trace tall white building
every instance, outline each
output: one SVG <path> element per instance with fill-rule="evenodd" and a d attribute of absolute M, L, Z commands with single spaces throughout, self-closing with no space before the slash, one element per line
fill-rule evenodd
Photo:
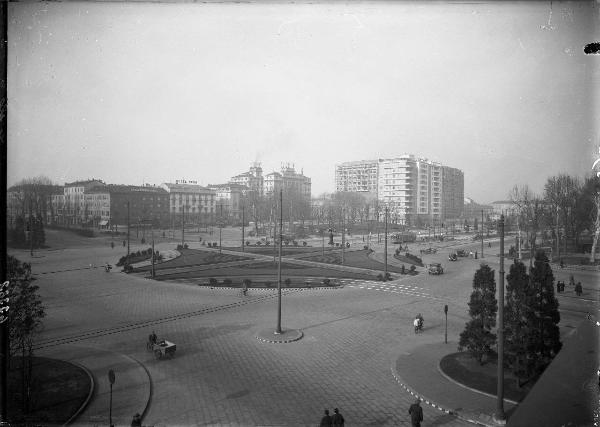
<path fill-rule="evenodd" d="M 250 192 L 255 192 L 259 196 L 263 196 L 264 192 L 264 178 L 262 174 L 262 168 L 260 163 L 257 162 L 253 163 L 248 172 L 242 173 L 231 178 L 229 182 L 242 185 L 247 187 Z"/>
<path fill-rule="evenodd" d="M 425 159 L 417 158 L 413 155 L 403 155 L 395 158 L 350 162 L 336 166 L 336 191 L 374 192 L 380 203 L 389 209 L 389 214 L 394 218 L 402 222 L 416 223 L 418 221 L 426 223 L 439 223 L 447 218 L 458 218 L 462 211 L 464 196 L 464 177 L 462 171 Z"/>
<path fill-rule="evenodd" d="M 287 192 L 295 193 L 301 195 L 305 200 L 309 201 L 311 196 L 311 178 L 304 176 L 303 171 L 297 173 L 292 165 L 286 164 L 281 167 L 281 173 L 277 172 L 273 172 L 265 175 L 264 180 L 264 195 L 269 196 L 277 193 L 281 189 Z"/>

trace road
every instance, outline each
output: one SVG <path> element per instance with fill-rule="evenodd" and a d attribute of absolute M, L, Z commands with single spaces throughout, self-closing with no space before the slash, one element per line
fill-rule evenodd
<path fill-rule="evenodd" d="M 477 260 L 465 258 L 451 263 L 447 260 L 448 248 L 424 257 L 425 262 L 441 262 L 446 270 L 442 276 L 405 276 L 393 282 L 352 282 L 337 290 L 317 289 L 287 292 L 283 297 L 282 324 L 284 328 L 302 329 L 304 337 L 297 342 L 286 344 L 268 344 L 256 339 L 257 331 L 276 326 L 276 299 L 271 291 L 254 291 L 245 299 L 234 290 L 202 288 L 188 283 L 160 282 L 94 267 L 107 262 L 114 264 L 123 253 L 123 247 L 110 248 L 106 241 L 97 245 L 36 252 L 34 259 L 26 252 L 13 252 L 20 260 L 31 262 L 47 312 L 43 331 L 37 344 L 41 355 L 74 345 L 116 353 L 139 360 L 151 376 L 152 396 L 143 425 L 315 425 L 324 409 L 338 407 L 350 425 L 409 426 L 407 409 L 414 399 L 393 379 L 389 368 L 399 355 L 423 344 L 441 342 L 444 335 L 444 305 L 449 304 L 448 333 L 455 341 L 468 319 L 467 308 L 473 274 L 483 260 L 497 269 L 498 258 L 491 256 Z M 562 307 L 561 332 L 565 335 L 597 300 L 597 273 L 576 273 L 575 278 L 585 284 L 584 298 L 575 298 L 568 292 L 558 297 Z M 152 329 L 178 346 L 176 358 L 164 361 L 155 360 L 145 349 L 145 338 Z M 460 426 L 466 422 L 431 408 L 425 408 L 426 425 Z M 418 311 L 425 317 L 426 333 L 416 336 L 412 330 L 412 320 Z M 161 251 L 173 248 L 174 243 L 160 242 L 156 248 Z M 568 273 L 557 272 L 559 278 Z M 478 246 L 466 243 L 462 247 Z"/>

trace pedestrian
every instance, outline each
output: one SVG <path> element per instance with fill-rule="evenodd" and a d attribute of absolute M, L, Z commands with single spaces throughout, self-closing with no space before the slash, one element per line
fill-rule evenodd
<path fill-rule="evenodd" d="M 139 413 L 136 413 L 133 417 L 132 421 L 131 422 L 131 427 L 141 427 L 142 425 L 142 421 L 141 417 Z"/>
<path fill-rule="evenodd" d="M 420 405 L 420 400 L 421 399 L 417 398 L 414 404 L 411 405 L 408 411 L 411 417 L 411 421 L 412 427 L 420 427 L 423 420 L 423 411 L 421 406 Z"/>
<path fill-rule="evenodd" d="M 557 284 L 557 293 L 560 293 L 561 291 L 561 281 L 558 281 Z"/>
<path fill-rule="evenodd" d="M 338 408 L 335 408 L 334 410 L 334 414 L 332 417 L 332 423 L 331 425 L 335 427 L 336 426 L 343 427 L 345 422 L 344 418 L 339 412 Z"/>
<path fill-rule="evenodd" d="M 575 291 L 577 295 L 577 296 L 581 296 L 582 292 L 582 287 L 581 282 L 577 282 L 576 286 L 575 287 Z"/>
<path fill-rule="evenodd" d="M 331 427 L 332 425 L 332 418 L 329 414 L 329 410 L 327 409 L 324 410 L 324 415 L 321 420 L 320 425 L 320 427 Z"/>

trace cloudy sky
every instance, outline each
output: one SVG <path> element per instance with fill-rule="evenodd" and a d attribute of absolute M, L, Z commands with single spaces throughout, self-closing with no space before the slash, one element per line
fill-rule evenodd
<path fill-rule="evenodd" d="M 370 2 L 366 3 L 204 3 L 13 3 L 9 5 L 8 185 L 27 177 L 44 175 L 59 183 L 95 177 L 110 183 L 143 184 L 194 178 L 202 184 L 226 182 L 231 176 L 247 170 L 252 161 L 260 161 L 268 173 L 287 161 L 312 178 L 313 195 L 334 190 L 334 165 L 346 161 L 395 157 L 409 152 L 465 171 L 465 195 L 483 203 L 505 198 L 513 184 L 527 184 L 540 192 L 547 177 L 561 172 L 582 175 L 589 171 L 600 142 L 597 118 L 600 56 L 583 54 L 584 44 L 598 40 L 599 4 L 592 2 L 560 3 L 541 2 L 453 3 Z"/>

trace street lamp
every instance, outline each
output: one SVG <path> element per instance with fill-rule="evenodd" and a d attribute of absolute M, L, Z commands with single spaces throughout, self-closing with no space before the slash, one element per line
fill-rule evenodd
<path fill-rule="evenodd" d="M 500 421 L 504 421 L 506 418 L 503 407 L 503 398 L 504 392 L 503 388 L 504 382 L 503 350 L 504 344 L 504 337 L 503 333 L 504 323 L 504 316 L 503 312 L 504 308 L 504 217 L 503 213 L 500 217 L 499 225 L 500 239 L 500 267 L 499 271 L 498 300 L 498 349 L 497 372 L 497 410 L 494 418 Z"/>

